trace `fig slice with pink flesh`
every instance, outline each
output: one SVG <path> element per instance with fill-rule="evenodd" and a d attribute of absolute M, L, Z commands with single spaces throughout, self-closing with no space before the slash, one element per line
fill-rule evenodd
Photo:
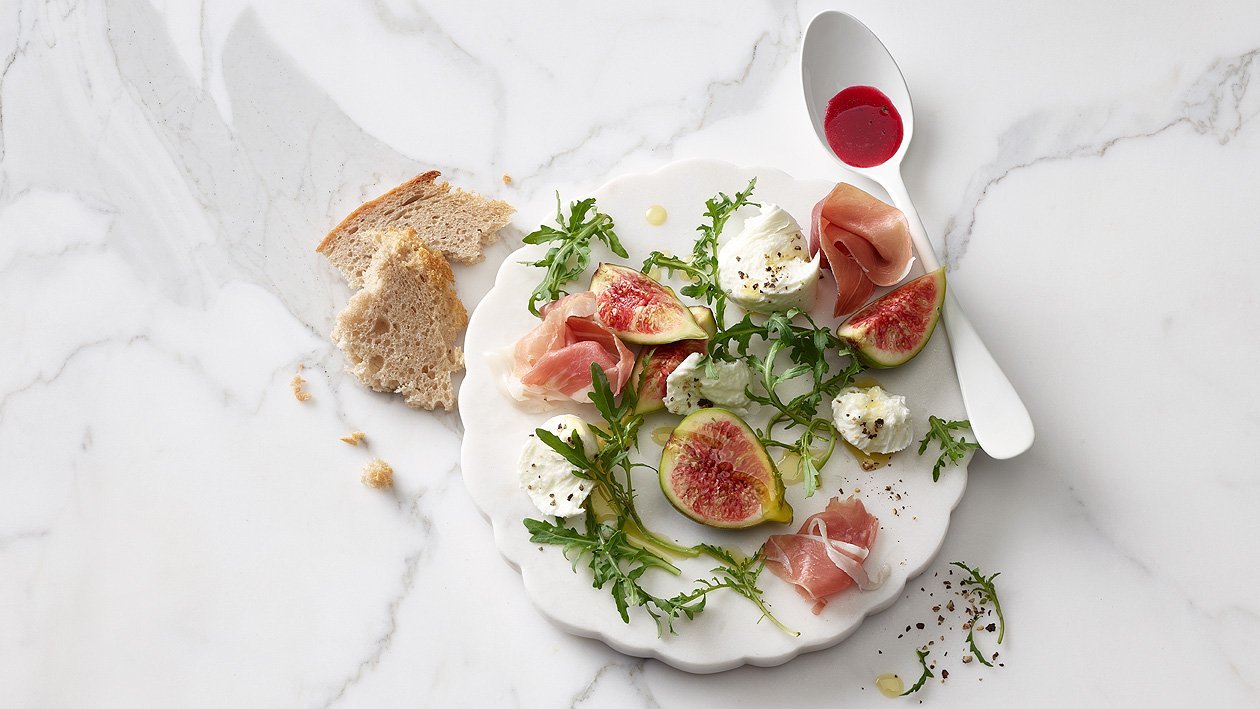
<path fill-rule="evenodd" d="M 939 319 L 946 291 L 946 280 L 944 268 L 940 268 L 895 289 L 860 309 L 838 328 L 837 336 L 849 344 L 861 362 L 872 368 L 889 368 L 899 366 L 913 359 L 928 342 Z"/>
<path fill-rule="evenodd" d="M 629 268 L 601 262 L 593 276 L 589 289 L 596 294 L 596 315 L 602 323 L 624 341 L 637 344 L 664 344 L 685 340 L 706 338 L 707 334 L 672 290 L 644 274 Z"/>
<path fill-rule="evenodd" d="M 638 392 L 635 413 L 645 414 L 664 409 L 667 377 L 691 354 L 706 352 L 708 337 L 701 339 L 683 340 L 653 347 L 645 347 L 640 354 L 630 379 Z M 716 323 L 711 310 L 703 306 L 690 306 L 689 310 L 696 321 L 710 337 L 716 333 Z"/>
<path fill-rule="evenodd" d="M 659 472 L 661 487 L 667 499 L 681 513 L 701 524 L 722 528 L 747 528 L 766 522 L 788 523 L 794 512 L 784 498 L 784 489 L 780 476 L 761 442 L 751 428 L 737 414 L 718 408 L 706 408 L 690 414 L 681 421 L 664 447 Z"/>

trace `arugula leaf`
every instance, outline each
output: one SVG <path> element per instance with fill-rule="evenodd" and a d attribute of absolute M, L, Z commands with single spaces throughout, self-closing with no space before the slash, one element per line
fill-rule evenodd
<path fill-rule="evenodd" d="M 575 466 L 573 473 L 581 477 L 590 478 L 586 471 L 589 464 L 580 442 L 565 441 L 552 432 L 542 428 L 536 428 L 535 435 L 546 444 Z M 577 436 L 576 432 L 572 435 Z"/>
<path fill-rule="evenodd" d="M 547 269 L 542 280 L 530 295 L 528 306 L 532 314 L 539 315 L 538 302 L 549 303 L 564 294 L 563 286 L 582 275 L 590 262 L 590 245 L 592 238 L 602 241 L 618 256 L 628 259 L 628 254 L 615 234 L 613 219 L 597 210 L 595 197 L 571 203 L 567 221 L 562 214 L 560 198 L 557 192 L 556 224 L 558 228 L 545 225 L 523 238 L 524 244 L 558 243 L 548 250 L 542 259 L 524 264 Z"/>
<path fill-rule="evenodd" d="M 974 594 L 977 608 L 982 608 L 986 605 L 992 605 L 998 619 L 998 632 L 997 643 L 1001 644 L 1004 638 L 1005 625 L 1001 607 L 993 581 L 1001 572 L 996 572 L 986 577 L 978 568 L 971 567 L 963 562 L 955 561 L 950 563 L 968 573 L 969 577 L 963 580 L 960 585 L 966 587 L 966 593 Z M 978 614 L 972 621 L 966 639 L 970 649 L 981 663 L 990 667 L 994 666 L 978 648 L 974 639 L 975 628 L 979 618 Z"/>
<path fill-rule="evenodd" d="M 761 618 L 767 619 L 785 633 L 795 637 L 801 634 L 787 627 L 773 615 L 764 601 L 763 592 L 757 584 L 758 577 L 764 568 L 763 550 L 759 549 L 753 556 L 740 560 L 729 550 L 723 547 L 702 543 L 698 548 L 723 563 L 710 571 L 720 576 L 710 580 L 702 580 L 698 582 L 706 585 L 706 592 L 722 588 L 729 588 L 756 605 L 762 614 Z"/>
<path fill-rule="evenodd" d="M 926 648 L 916 650 L 917 659 L 921 666 L 922 672 L 915 684 L 903 692 L 898 696 L 906 696 L 922 689 L 928 679 L 935 676 L 928 664 L 927 659 L 931 653 Z"/>
<path fill-rule="evenodd" d="M 737 323 L 719 332 L 710 339 L 708 353 L 711 358 L 729 361 L 744 359 L 764 376 L 769 372 L 775 385 L 809 373 L 814 383 L 807 398 L 801 399 L 795 409 L 799 412 L 814 413 L 824 397 L 833 397 L 865 369 L 845 342 L 828 327 L 820 326 L 804 311 L 795 308 L 781 313 L 772 313 L 759 323 L 750 313 Z M 754 337 L 770 343 L 770 348 L 764 359 L 751 355 L 749 349 Z M 786 352 L 794 367 L 780 373 L 774 371 L 773 362 L 780 352 Z M 838 353 L 845 363 L 833 372 L 827 353 Z M 801 319 L 806 324 L 796 324 Z"/>
<path fill-rule="evenodd" d="M 939 445 L 941 453 L 934 465 L 932 472 L 933 482 L 939 481 L 941 471 L 947 462 L 952 465 L 958 465 L 968 452 L 980 448 L 978 443 L 969 441 L 962 435 L 956 441 L 950 432 L 957 430 L 970 428 L 969 420 L 946 421 L 935 416 L 929 416 L 929 422 L 930 430 L 920 442 L 918 454 L 923 455 L 926 451 L 930 441 L 935 439 Z"/>
<path fill-rule="evenodd" d="M 700 237 L 695 241 L 690 259 L 683 259 L 656 251 L 652 252 L 645 261 L 641 270 L 646 273 L 653 268 L 662 268 L 672 273 L 680 273 L 691 282 L 680 290 L 682 295 L 703 300 L 712 306 L 719 329 L 724 328 L 724 318 L 727 296 L 721 287 L 718 278 L 718 244 L 719 238 L 730 216 L 743 206 L 760 206 L 749 200 L 757 182 L 754 176 L 744 190 L 731 197 L 721 192 L 706 201 L 705 216 L 709 221 L 697 227 Z"/>
<path fill-rule="evenodd" d="M 677 575 L 678 568 L 655 554 L 630 543 L 622 526 L 598 522 L 588 507 L 585 532 L 568 527 L 562 520 L 555 523 L 531 519 L 523 520 L 532 542 L 562 546 L 562 552 L 576 570 L 584 558 L 592 573 L 592 585 L 599 590 L 608 585 L 622 621 L 629 624 L 629 607 L 642 607 L 656 622 L 659 633 L 675 633 L 672 622 L 681 615 L 691 619 L 705 608 L 703 597 L 698 600 L 682 595 L 668 599 L 651 594 L 640 585 L 639 579 L 649 568 L 663 568 Z"/>

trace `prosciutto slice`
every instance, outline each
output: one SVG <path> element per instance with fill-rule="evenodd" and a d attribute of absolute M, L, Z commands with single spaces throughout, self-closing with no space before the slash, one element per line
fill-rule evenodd
<path fill-rule="evenodd" d="M 584 401 L 592 386 L 590 364 L 597 363 L 604 372 L 614 393 L 619 393 L 629 379 L 635 358 L 627 347 L 595 318 L 596 295 L 588 291 L 568 295 L 547 305 L 540 312 L 543 321 L 518 341 L 513 350 L 513 373 L 521 385 L 521 390 L 511 392 L 520 400 L 540 399 L 547 400 L 570 399 Z"/>
<path fill-rule="evenodd" d="M 838 290 L 834 313 L 837 317 L 853 312 L 863 305 L 877 286 L 893 286 L 908 274 L 913 260 L 913 253 L 907 220 L 900 210 L 847 183 L 840 183 L 814 207 L 811 222 L 811 252 L 822 251 L 822 266 L 832 271 Z"/>
<path fill-rule="evenodd" d="M 807 518 L 797 534 L 771 535 L 764 544 L 765 564 L 775 575 L 796 586 L 801 595 L 814 603 L 813 612 L 819 614 L 827 602 L 827 598 L 856 584 L 863 590 L 870 590 L 882 584 L 885 568 L 873 579 L 868 576 L 863 565 L 878 532 L 878 519 L 866 511 L 861 501 L 851 497 L 842 501 L 837 497 L 831 499 L 823 511 Z"/>

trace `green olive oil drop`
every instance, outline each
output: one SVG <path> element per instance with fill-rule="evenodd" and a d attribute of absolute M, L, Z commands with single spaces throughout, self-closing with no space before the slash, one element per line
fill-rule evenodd
<path fill-rule="evenodd" d="M 892 454 L 877 453 L 871 452 L 872 453 L 864 452 L 846 441 L 843 442 L 849 453 L 856 459 L 863 470 L 869 472 L 890 465 Z"/>
<path fill-rule="evenodd" d="M 790 451 L 785 453 L 776 466 L 780 474 L 780 478 L 785 485 L 790 485 L 802 482 L 803 478 L 803 474 L 800 455 Z"/>
<path fill-rule="evenodd" d="M 892 698 L 900 696 L 904 693 L 905 689 L 904 682 L 898 675 L 890 673 L 886 673 L 878 676 L 875 680 L 876 686 L 884 696 Z"/>

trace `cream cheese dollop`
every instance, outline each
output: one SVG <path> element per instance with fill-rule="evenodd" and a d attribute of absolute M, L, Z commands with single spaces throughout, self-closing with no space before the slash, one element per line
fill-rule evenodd
<path fill-rule="evenodd" d="M 719 284 L 731 300 L 747 310 L 762 312 L 784 312 L 794 307 L 808 310 L 813 303 L 820 270 L 820 256 L 816 254 L 811 258 L 807 242 L 799 225 L 791 215 L 777 205 L 765 204 L 759 215 L 746 220 L 742 231 L 718 250 Z"/>
<path fill-rule="evenodd" d="M 834 423 L 843 438 L 855 447 L 867 453 L 891 453 L 905 449 L 913 440 L 913 428 L 910 413 L 904 396 L 890 394 L 878 385 L 867 388 L 849 387 L 841 390 L 832 403 Z"/>
<path fill-rule="evenodd" d="M 738 411 L 747 408 L 750 402 L 745 392 L 751 381 L 751 372 L 744 362 L 713 361 L 711 373 L 707 364 L 703 363 L 704 353 L 692 353 L 679 364 L 667 378 L 664 402 L 666 409 L 675 414 L 687 415 L 703 408 L 715 407 Z"/>
<path fill-rule="evenodd" d="M 582 505 L 592 491 L 592 482 L 574 475 L 574 465 L 537 437 L 535 433 L 530 433 L 518 463 L 518 477 L 520 486 L 543 514 L 559 517 L 570 517 L 582 513 Z M 596 437 L 583 419 L 571 414 L 563 414 L 550 419 L 539 427 L 553 433 L 563 441 L 572 442 L 575 433 L 588 457 L 597 453 Z"/>

